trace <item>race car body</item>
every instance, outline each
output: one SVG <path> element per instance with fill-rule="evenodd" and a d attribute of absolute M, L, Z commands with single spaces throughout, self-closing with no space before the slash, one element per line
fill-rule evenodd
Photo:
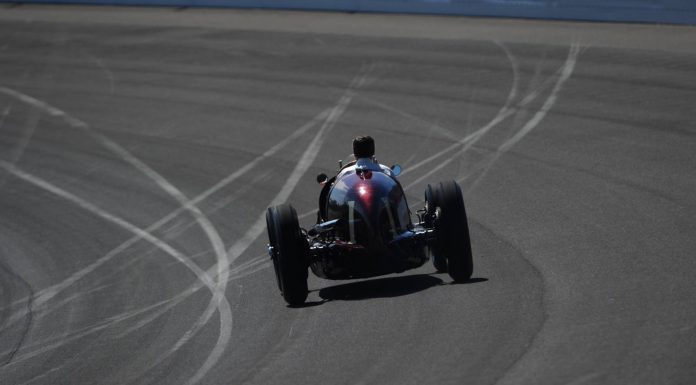
<path fill-rule="evenodd" d="M 409 209 L 402 187 L 394 177 L 386 172 L 369 170 L 356 165 L 342 172 L 330 188 L 325 210 L 325 222 L 319 223 L 320 233 L 316 228 L 310 231 L 311 241 L 309 250 L 310 266 L 315 274 L 324 278 L 335 279 L 362 278 L 402 271 L 420 266 L 428 260 L 425 248 L 428 238 L 425 230 L 417 233 L 411 221 Z M 333 227 L 331 232 L 326 231 L 327 227 Z"/>
<path fill-rule="evenodd" d="M 340 170 L 336 177 L 329 179 L 322 173 L 317 179 L 323 186 L 320 196 L 317 223 L 307 231 L 299 227 L 295 210 L 288 203 L 269 208 L 266 216 L 269 236 L 269 253 L 273 261 L 278 287 L 289 305 L 301 305 L 307 297 L 307 271 L 309 267 L 318 277 L 330 279 L 345 279 L 364 278 L 400 272 L 422 266 L 431 256 L 437 271 L 447 271 L 456 282 L 469 279 L 473 269 L 467 221 L 461 190 L 454 181 L 444 182 L 434 186 L 428 185 L 425 192 L 425 207 L 417 211 L 418 222 L 412 222 L 410 210 L 403 190 L 397 178 L 401 167 L 386 167 L 371 159 L 358 159 L 356 163 Z"/>

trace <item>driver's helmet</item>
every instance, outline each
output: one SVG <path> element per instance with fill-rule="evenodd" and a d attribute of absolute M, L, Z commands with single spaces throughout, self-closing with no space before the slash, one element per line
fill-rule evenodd
<path fill-rule="evenodd" d="M 356 159 L 365 158 L 372 158 L 375 153 L 375 146 L 374 139 L 369 136 L 357 136 L 353 141 L 353 154 Z"/>

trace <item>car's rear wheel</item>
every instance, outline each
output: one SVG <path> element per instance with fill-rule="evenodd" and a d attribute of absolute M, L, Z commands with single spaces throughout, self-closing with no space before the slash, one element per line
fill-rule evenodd
<path fill-rule="evenodd" d="M 287 204 L 282 204 L 268 209 L 266 217 L 268 234 L 270 243 L 273 248 L 272 258 L 278 286 L 286 302 L 292 306 L 304 304 L 308 294 L 307 278 L 308 274 L 307 251 L 307 245 L 299 226 L 296 212 L 293 207 Z"/>
<path fill-rule="evenodd" d="M 437 198 L 436 189 L 429 184 L 425 188 L 426 216 L 426 226 L 431 227 L 434 225 L 434 220 L 439 202 Z M 433 265 L 437 272 L 442 273 L 447 272 L 447 261 L 444 253 L 439 243 L 429 246 L 429 250 L 432 258 Z"/>
<path fill-rule="evenodd" d="M 447 270 L 452 279 L 456 282 L 463 282 L 469 280 L 473 272 L 473 262 L 467 217 L 461 189 L 455 181 L 447 181 L 439 184 L 435 192 L 439 210 L 435 224 L 438 248 L 442 251 L 447 261 Z"/>

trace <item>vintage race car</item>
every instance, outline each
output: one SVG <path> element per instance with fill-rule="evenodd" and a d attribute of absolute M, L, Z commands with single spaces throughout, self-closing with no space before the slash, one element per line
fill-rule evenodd
<path fill-rule="evenodd" d="M 386 167 L 370 159 L 360 159 L 355 163 L 341 169 L 336 177 L 329 179 L 322 173 L 316 179 L 323 187 L 320 197 L 317 223 L 307 231 L 300 227 L 295 209 L 289 203 L 268 208 L 266 217 L 269 240 L 268 250 L 272 259 L 278 286 L 286 302 L 292 306 L 304 304 L 308 294 L 308 267 L 319 277 L 338 280 L 343 279 L 365 278 L 401 272 L 419 267 L 432 258 L 435 269 L 439 272 L 447 272 L 456 283 L 470 279 L 473 269 L 472 254 L 466 213 L 461 190 L 457 182 L 449 181 L 427 186 L 425 190 L 425 206 L 417 211 L 418 222 L 412 222 L 411 214 L 402 186 L 396 178 L 402 169 L 398 166 Z"/>

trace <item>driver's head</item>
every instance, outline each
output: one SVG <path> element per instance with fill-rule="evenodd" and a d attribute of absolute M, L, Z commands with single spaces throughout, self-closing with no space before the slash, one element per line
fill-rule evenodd
<path fill-rule="evenodd" d="M 361 158 L 372 158 L 375 153 L 375 146 L 373 138 L 369 136 L 357 136 L 353 141 L 353 154 L 356 159 Z"/>

